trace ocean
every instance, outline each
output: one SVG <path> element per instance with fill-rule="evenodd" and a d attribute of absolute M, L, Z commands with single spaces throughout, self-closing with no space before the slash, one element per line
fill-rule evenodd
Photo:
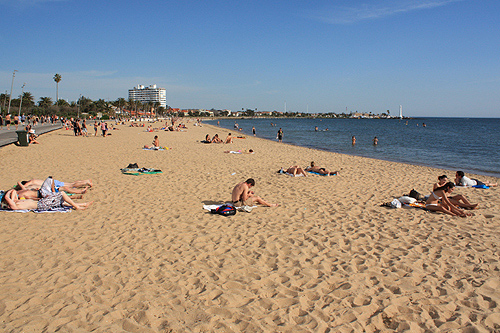
<path fill-rule="evenodd" d="M 220 119 L 220 126 L 234 133 L 234 126 L 236 122 L 245 135 L 252 135 L 252 126 L 255 126 L 257 137 L 276 141 L 278 129 L 282 128 L 284 135 L 283 142 L 295 145 L 334 152 L 418 165 L 454 170 L 462 170 L 469 173 L 500 177 L 500 118 L 425 118 L 403 119 L 302 119 L 298 118 L 246 119 L 238 118 L 236 119 Z M 209 120 L 208 124 L 217 125 L 217 120 Z M 374 146 L 373 141 L 375 135 L 378 139 L 378 144 Z M 356 145 L 352 144 L 351 137 L 356 136 Z M 225 133 L 219 133 L 220 136 L 225 137 Z"/>

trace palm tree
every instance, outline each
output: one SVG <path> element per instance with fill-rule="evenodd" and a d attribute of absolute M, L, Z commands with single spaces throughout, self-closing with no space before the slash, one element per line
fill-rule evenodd
<path fill-rule="evenodd" d="M 52 101 L 50 97 L 41 97 L 38 103 L 39 106 L 46 109 L 51 106 L 53 105 Z"/>
<path fill-rule="evenodd" d="M 53 78 L 56 83 L 56 104 L 59 99 L 58 96 L 58 85 L 62 78 L 61 79 L 61 75 L 56 73 Z"/>
<path fill-rule="evenodd" d="M 23 107 L 24 106 L 32 107 L 34 104 L 34 99 L 33 95 L 29 92 L 24 92 L 22 98 Z"/>

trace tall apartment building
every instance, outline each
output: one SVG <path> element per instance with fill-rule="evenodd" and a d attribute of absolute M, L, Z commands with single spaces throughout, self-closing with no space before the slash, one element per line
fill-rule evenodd
<path fill-rule="evenodd" d="M 135 101 L 139 101 L 143 103 L 148 102 L 159 102 L 161 107 L 167 107 L 166 93 L 166 89 L 162 88 L 157 88 L 156 85 L 150 85 L 148 88 L 142 85 L 138 85 L 132 89 L 129 89 L 129 98 Z"/>

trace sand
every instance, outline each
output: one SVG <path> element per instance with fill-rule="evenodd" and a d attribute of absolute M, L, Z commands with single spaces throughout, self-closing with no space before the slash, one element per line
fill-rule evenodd
<path fill-rule="evenodd" d="M 40 137 L 42 144 L 28 147 L 8 146 L 0 149 L 0 187 L 9 188 L 18 180 L 51 176 L 64 181 L 92 178 L 94 185 L 81 201 L 96 201 L 88 210 L 65 213 L 0 213 L 0 330 L 6 332 L 376 332 L 382 331 L 441 332 L 491 332 L 500 328 L 500 289 L 499 256 L 500 224 L 499 189 L 456 189 L 481 206 L 471 218 L 461 218 L 415 209 L 387 209 L 379 205 L 414 189 L 427 195 L 439 174 L 454 175 L 454 171 L 349 156 L 287 145 L 248 136 L 230 145 L 200 144 L 207 132 L 225 137 L 228 131 L 210 126 L 196 127 L 189 123 L 187 132 L 146 133 L 143 128 L 132 128 L 122 125 L 108 137 L 74 137 L 71 131 L 61 130 Z M 228 202 L 233 185 L 250 177 L 256 180 L 255 193 L 270 202 L 281 204 L 276 208 L 258 207 L 250 213 L 240 212 L 231 217 L 213 215 L 202 209 L 202 205 Z M 294 163 L 305 167 L 313 160 L 319 165 L 335 170 L 343 168 L 338 176 L 289 177 L 275 172 Z M 130 163 L 162 169 L 162 174 L 137 176 L 123 175 L 119 170 Z M 140 147 L 151 142 L 155 134 L 159 135 L 160 145 L 173 148 L 165 151 L 145 151 Z M 224 150 L 251 149 L 257 152 L 252 155 L 224 154 Z M 484 180 L 499 181 L 491 177 L 477 176 Z"/>

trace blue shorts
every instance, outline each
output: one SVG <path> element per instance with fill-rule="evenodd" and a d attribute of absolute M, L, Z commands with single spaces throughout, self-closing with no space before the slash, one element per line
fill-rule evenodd
<path fill-rule="evenodd" d="M 65 184 L 65 183 L 54 179 L 53 182 L 54 180 L 54 187 L 56 192 L 59 192 L 59 188 L 64 186 Z"/>

